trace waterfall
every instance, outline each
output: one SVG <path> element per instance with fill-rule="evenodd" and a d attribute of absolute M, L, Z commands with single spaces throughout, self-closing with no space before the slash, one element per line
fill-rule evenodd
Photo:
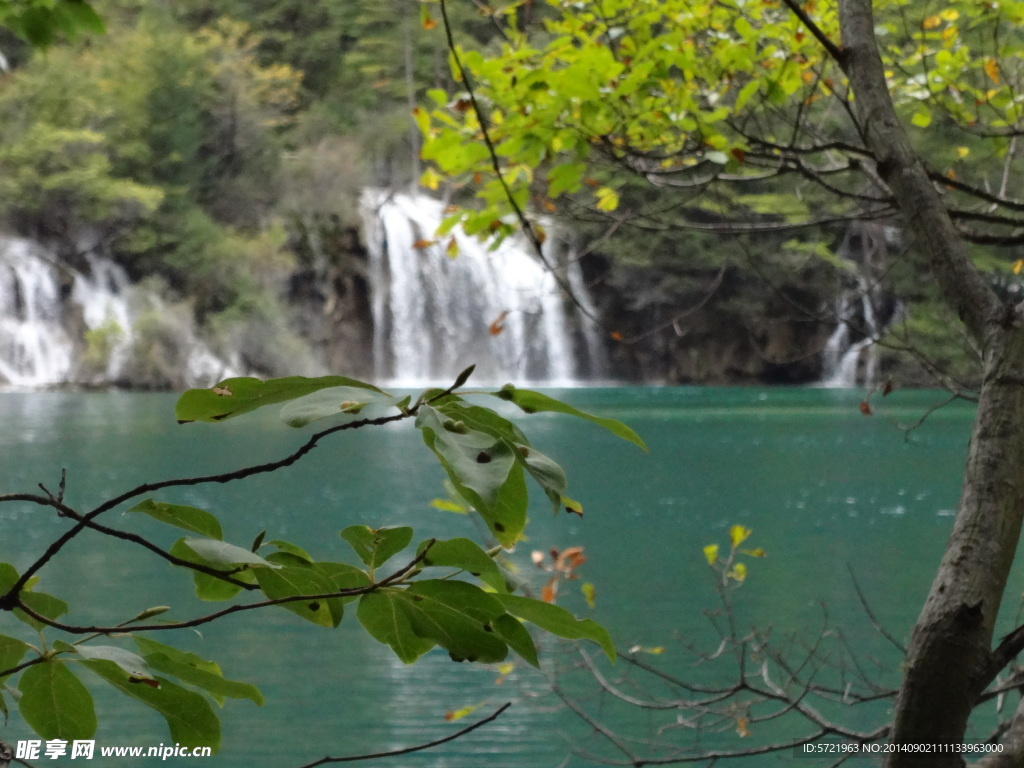
<path fill-rule="evenodd" d="M 15 386 L 28 387 L 67 380 L 73 361 L 71 337 L 65 329 L 61 296 L 60 272 L 55 264 L 44 259 L 30 241 L 0 237 L 0 378 Z"/>
<path fill-rule="evenodd" d="M 875 303 L 879 298 L 877 289 L 873 291 L 866 278 L 859 276 L 856 289 L 842 293 L 837 303 L 836 313 L 839 320 L 837 327 L 828 340 L 823 350 L 821 386 L 835 388 L 853 388 L 859 385 L 870 386 L 874 383 L 877 366 L 877 352 L 873 344 L 885 328 L 879 323 Z"/>
<path fill-rule="evenodd" d="M 122 267 L 94 252 L 83 253 L 84 272 L 61 263 L 55 255 L 31 240 L 0 236 L 0 384 L 23 388 L 65 384 L 106 384 L 132 380 L 131 357 L 138 338 L 135 325 L 142 311 L 171 324 L 174 313 L 166 312 L 162 300 L 133 286 Z M 221 375 L 229 375 L 233 368 L 222 361 L 195 335 L 191 317 L 179 322 L 174 330 L 180 341 L 181 384 L 207 385 Z"/>
<path fill-rule="evenodd" d="M 570 303 L 547 268 L 515 237 L 494 248 L 458 230 L 446 236 L 435 235 L 444 215 L 442 203 L 426 196 L 367 191 L 362 201 L 370 260 L 376 377 L 399 384 L 444 383 L 470 364 L 477 364 L 475 380 L 499 383 L 509 380 L 564 385 L 604 374 L 600 335 L 583 317 L 594 314 L 570 245 L 552 234 L 545 244 L 547 260 L 558 268 L 585 311 Z M 448 253 L 451 244 L 458 255 Z"/>
<path fill-rule="evenodd" d="M 848 388 L 873 385 L 877 376 L 878 358 L 875 344 L 900 310 L 899 304 L 883 291 L 878 281 L 886 266 L 888 244 L 898 242 L 898 232 L 894 229 L 875 222 L 857 222 L 850 226 L 836 256 L 856 266 L 856 277 L 848 287 L 841 291 L 836 303 L 837 327 L 828 340 L 822 352 L 822 375 L 820 386 L 836 388 Z"/>

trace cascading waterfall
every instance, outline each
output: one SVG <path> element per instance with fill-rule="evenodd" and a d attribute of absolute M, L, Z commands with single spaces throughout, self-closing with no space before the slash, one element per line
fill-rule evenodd
<path fill-rule="evenodd" d="M 161 300 L 134 287 L 123 269 L 109 259 L 87 252 L 82 256 L 88 271 L 81 271 L 60 263 L 56 257 L 38 244 L 22 238 L 0 237 L 0 384 L 23 388 L 65 384 L 102 384 L 122 381 L 132 348 L 139 308 L 160 310 Z M 233 370 L 211 352 L 208 346 L 194 336 L 191 326 L 178 329 L 188 349 L 183 365 L 183 382 L 207 385 L 221 375 L 229 375 Z M 105 338 L 104 360 L 82 364 L 88 345 L 85 337 L 90 331 Z"/>
<path fill-rule="evenodd" d="M 850 226 L 836 255 L 857 267 L 855 282 L 840 293 L 836 303 L 837 326 L 823 349 L 821 387 L 848 388 L 873 385 L 877 374 L 878 358 L 875 343 L 900 311 L 900 305 L 884 292 L 877 277 L 884 273 L 888 245 L 898 241 L 898 230 L 873 222 L 858 222 Z"/>
<path fill-rule="evenodd" d="M 877 290 L 873 290 L 865 277 L 859 276 L 857 283 L 857 288 L 840 296 L 836 312 L 840 321 L 824 347 L 822 364 L 823 368 L 821 386 L 835 388 L 852 388 L 861 384 L 871 386 L 876 378 L 877 356 L 874 343 L 885 327 L 878 322 L 875 302 L 879 299 Z"/>
<path fill-rule="evenodd" d="M 568 302 L 553 275 L 513 237 L 494 249 L 460 231 L 438 238 L 435 233 L 443 217 L 443 203 L 426 196 L 369 191 L 363 197 L 364 218 L 371 263 L 372 308 L 375 329 L 374 356 L 378 378 L 400 384 L 442 383 L 473 362 L 477 367 L 474 379 L 499 383 L 508 380 L 564 385 L 604 374 L 600 337 L 585 315 L 593 315 L 580 272 L 568 246 L 549 236 L 546 256 L 562 273 L 584 311 Z M 446 254 L 452 237 L 458 253 L 454 258 Z"/>
<path fill-rule="evenodd" d="M 48 383 L 65 381 L 70 373 L 73 361 L 73 344 L 65 328 L 58 266 L 44 259 L 30 241 L 0 237 L 0 377 L 10 384 L 21 387 L 37 386 Z"/>

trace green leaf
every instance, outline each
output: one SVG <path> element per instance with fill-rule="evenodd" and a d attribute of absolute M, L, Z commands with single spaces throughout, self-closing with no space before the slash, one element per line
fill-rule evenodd
<path fill-rule="evenodd" d="M 406 548 L 412 539 L 413 529 L 405 526 L 399 527 L 388 527 L 377 529 L 372 529 L 364 525 L 356 525 L 347 528 L 340 532 L 341 537 L 347 541 L 364 564 L 372 570 L 377 568 L 393 556 Z"/>
<path fill-rule="evenodd" d="M 587 639 L 598 643 L 610 660 L 614 661 L 616 657 L 614 645 L 607 631 L 591 619 L 578 620 L 568 611 L 558 606 L 537 600 L 514 595 L 498 595 L 494 596 L 509 613 L 557 636 L 568 639 Z"/>
<path fill-rule="evenodd" d="M 317 378 L 291 377 L 265 380 L 248 377 L 226 379 L 210 389 L 191 389 L 182 394 L 176 406 L 176 417 L 180 424 L 195 421 L 216 422 L 244 414 L 265 406 L 290 401 L 323 389 L 334 387 L 354 387 L 380 392 L 382 391 L 367 383 L 340 376 L 326 376 Z"/>
<path fill-rule="evenodd" d="M 571 193 L 578 191 L 582 183 L 583 176 L 587 167 L 582 163 L 569 163 L 553 167 L 548 173 L 549 188 L 547 193 L 548 197 L 553 199 L 566 192 Z"/>
<path fill-rule="evenodd" d="M 340 414 L 357 415 L 367 405 L 395 406 L 401 398 L 363 387 L 342 386 L 323 389 L 292 401 L 282 408 L 280 417 L 288 426 L 299 428 L 319 420 Z"/>
<path fill-rule="evenodd" d="M 282 552 L 287 553 L 308 563 L 314 562 L 314 559 L 302 548 L 292 543 L 281 540 L 273 540 L 268 542 Z"/>
<path fill-rule="evenodd" d="M 560 466 L 550 458 L 529 446 L 525 445 L 517 445 L 516 447 L 521 458 L 531 476 L 540 484 L 545 493 L 552 502 L 555 513 L 560 510 L 567 486 L 567 479 L 564 472 Z"/>
<path fill-rule="evenodd" d="M 193 571 L 192 575 L 197 597 L 206 601 L 221 601 L 229 599 L 238 594 L 243 588 L 235 584 L 205 573 Z M 217 567 L 202 557 L 186 544 L 186 539 L 179 539 L 170 548 L 169 553 L 183 560 L 212 567 Z M 230 577 L 236 581 L 255 583 L 255 579 L 251 570 L 230 572 Z M 226 569 L 224 574 L 228 575 L 228 571 L 233 569 Z"/>
<path fill-rule="evenodd" d="M 536 646 L 530 634 L 519 620 L 506 613 L 491 622 L 493 630 L 507 645 L 521 657 L 533 666 L 539 668 L 539 661 Z"/>
<path fill-rule="evenodd" d="M 185 547 L 199 557 L 203 563 L 215 566 L 226 566 L 251 565 L 272 568 L 278 567 L 250 550 L 236 545 L 213 539 L 186 538 L 181 541 Z"/>
<path fill-rule="evenodd" d="M 406 664 L 412 663 L 435 645 L 434 640 L 416 635 L 405 613 L 400 606 L 403 595 L 401 590 L 387 588 L 363 595 L 359 602 L 357 613 L 360 622 L 372 637 L 382 643 L 390 646 L 397 656 Z"/>
<path fill-rule="evenodd" d="M 0 594 L 5 593 L 18 581 L 19 575 L 14 566 L 8 563 L 0 563 Z"/>
<path fill-rule="evenodd" d="M 222 539 L 222 530 L 218 519 L 209 512 L 194 507 L 170 504 L 146 499 L 126 512 L 140 512 L 148 515 L 159 521 L 214 539 Z"/>
<path fill-rule="evenodd" d="M 226 679 L 221 676 L 175 660 L 162 653 L 146 655 L 146 661 L 153 669 L 172 676 L 180 682 L 208 693 L 221 705 L 224 698 L 249 699 L 259 706 L 263 706 L 265 700 L 258 688 L 250 684 Z"/>
<path fill-rule="evenodd" d="M 30 647 L 28 644 L 18 639 L 2 635 L 0 635 L 0 673 L 19 664 Z M 0 687 L 5 678 L 0 675 Z"/>
<path fill-rule="evenodd" d="M 19 703 L 19 711 L 32 729 L 44 739 L 90 739 L 95 734 L 97 723 L 92 695 L 63 661 L 50 661 L 29 667 L 22 673 L 17 687 L 22 693 Z"/>
<path fill-rule="evenodd" d="M 504 660 L 508 653 L 508 645 L 495 633 L 491 623 L 505 612 L 495 598 L 474 585 L 457 581 L 428 580 L 415 582 L 400 595 L 399 604 L 417 635 L 430 638 L 446 649 L 453 660 L 492 663 Z"/>
<path fill-rule="evenodd" d="M 173 741 L 191 746 L 210 746 L 215 753 L 220 745 L 220 722 L 210 704 L 202 695 L 184 688 L 161 677 L 156 678 L 160 687 L 156 688 L 144 683 L 132 683 L 122 669 L 108 661 L 97 660 L 83 662 L 89 669 L 124 694 L 136 699 L 160 713 L 165 718 Z"/>
<path fill-rule="evenodd" d="M 75 653 L 87 660 L 100 660 L 109 661 L 115 664 L 121 669 L 134 681 L 151 681 L 155 679 L 144 659 L 137 654 L 116 646 L 100 645 L 93 646 L 89 645 L 73 646 L 65 642 L 57 641 L 53 646 L 58 650 L 70 653 Z"/>
<path fill-rule="evenodd" d="M 146 638 L 136 637 L 135 641 L 150 668 L 173 676 L 181 682 L 204 691 L 222 703 L 224 698 L 249 699 L 259 706 L 264 705 L 264 699 L 259 689 L 250 684 L 224 678 L 217 663 L 205 660 L 198 656 Z"/>
<path fill-rule="evenodd" d="M 512 402 L 526 413 L 531 414 L 541 412 L 554 412 L 566 414 L 582 418 L 603 427 L 615 435 L 636 445 L 644 450 L 648 451 L 646 444 L 634 431 L 624 424 L 614 419 L 598 417 L 579 410 L 565 403 L 538 392 L 534 391 L 516 388 L 509 384 L 498 391 L 486 393 L 499 398 Z"/>
<path fill-rule="evenodd" d="M 515 455 L 515 449 L 510 442 L 483 431 L 459 426 L 457 422 L 431 406 L 424 406 L 418 411 L 416 426 L 421 430 L 425 443 L 434 452 L 457 492 L 476 509 L 502 546 L 511 547 L 520 538 L 526 522 L 527 494 L 523 470 Z"/>
<path fill-rule="evenodd" d="M 101 17 L 97 14 L 90 4 L 81 0 L 64 0 L 57 5 L 56 10 L 65 18 L 61 25 L 72 36 L 79 31 L 84 31 L 96 34 L 104 34 L 106 29 Z"/>
<path fill-rule="evenodd" d="M 307 567 L 286 566 L 276 570 L 260 569 L 255 572 L 256 579 L 265 595 L 271 599 L 276 599 L 301 595 L 322 595 L 336 591 L 332 582 L 322 574 Z M 283 603 L 279 606 L 317 625 L 330 628 L 338 626 L 343 616 L 343 604 L 336 598 L 318 598 L 314 599 Z"/>
<path fill-rule="evenodd" d="M 22 592 L 21 599 L 30 609 L 47 618 L 55 620 L 68 611 L 68 605 L 63 601 L 48 594 L 35 592 Z M 42 631 L 47 625 L 16 607 L 13 612 L 15 616 L 38 631 Z"/>
<path fill-rule="evenodd" d="M 434 542 L 426 556 L 420 563 L 425 567 L 438 566 L 459 568 L 479 578 L 499 592 L 508 592 L 506 582 L 494 560 L 472 540 L 465 538 L 455 538 L 450 540 L 438 540 Z M 417 554 L 422 553 L 430 541 L 424 541 L 418 547 Z"/>
<path fill-rule="evenodd" d="M 738 114 L 746 104 L 759 90 L 762 82 L 758 79 L 753 79 L 742 87 L 738 94 L 733 108 L 735 113 Z"/>
<path fill-rule="evenodd" d="M 911 116 L 911 123 L 915 126 L 921 128 L 928 128 L 932 121 L 932 116 L 930 111 L 923 105 Z"/>
<path fill-rule="evenodd" d="M 362 588 L 371 585 L 371 580 L 368 573 L 346 563 L 324 562 L 318 562 L 311 565 L 312 569 L 328 579 L 336 591 Z M 358 595 L 337 598 L 343 605 L 358 599 Z"/>
<path fill-rule="evenodd" d="M 236 596 L 243 588 L 234 584 L 201 572 L 193 572 L 193 578 L 195 593 L 199 599 L 210 602 L 226 601 Z M 244 571 L 231 575 L 235 580 L 255 584 L 255 578 L 252 571 Z"/>

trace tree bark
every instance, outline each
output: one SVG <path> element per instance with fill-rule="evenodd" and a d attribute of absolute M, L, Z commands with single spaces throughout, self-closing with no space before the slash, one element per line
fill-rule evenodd
<path fill-rule="evenodd" d="M 839 62 L 851 81 L 857 112 L 881 177 L 889 187 L 901 211 L 918 255 L 926 261 L 948 304 L 954 308 L 983 352 L 983 383 L 969 451 L 961 500 L 951 536 L 928 596 L 911 637 L 904 679 L 895 704 L 891 742 L 910 745 L 956 745 L 964 741 L 968 720 L 980 694 L 994 676 L 991 649 L 996 618 L 1021 531 L 1024 502 L 1024 342 L 1020 308 L 1003 305 L 974 266 L 947 213 L 941 197 L 910 144 L 891 100 L 875 39 L 871 0 L 840 0 L 842 43 Z M 944 768 L 964 765 L 961 754 L 896 753 L 887 756 L 886 768 Z"/>

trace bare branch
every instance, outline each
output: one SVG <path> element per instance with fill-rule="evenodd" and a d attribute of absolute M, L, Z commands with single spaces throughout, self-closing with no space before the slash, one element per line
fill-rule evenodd
<path fill-rule="evenodd" d="M 337 757 L 325 757 L 298 767 L 299 768 L 313 768 L 327 764 L 359 761 L 395 757 L 432 748 L 458 739 L 495 720 L 511 706 L 511 702 L 507 702 L 487 717 L 461 729 L 453 734 L 433 741 L 411 747 L 388 751 L 353 756 Z"/>

